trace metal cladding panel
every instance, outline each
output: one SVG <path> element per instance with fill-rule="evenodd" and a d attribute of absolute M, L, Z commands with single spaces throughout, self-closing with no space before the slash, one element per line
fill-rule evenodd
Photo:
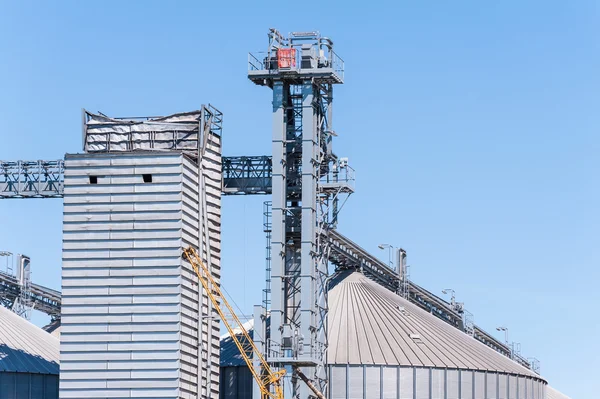
<path fill-rule="evenodd" d="M 518 378 L 518 390 L 519 398 L 522 399 L 527 399 L 531 398 L 532 395 L 526 389 L 526 380 L 523 378 Z"/>
<path fill-rule="evenodd" d="M 220 282 L 221 266 L 221 188 L 222 184 L 221 147 L 221 138 L 215 134 L 209 133 L 205 139 L 205 146 L 200 164 L 201 173 L 198 177 L 200 181 L 200 192 L 196 194 L 200 201 L 196 204 L 192 199 L 184 197 L 184 204 L 189 202 L 191 207 L 198 207 L 199 222 L 199 240 L 204 244 L 200 249 L 200 253 L 207 266 L 210 270 L 215 281 Z M 201 314 L 209 316 L 201 318 L 198 328 L 203 338 L 201 361 L 200 386 L 206 391 L 202 394 L 215 399 L 219 397 L 220 338 L 220 326 L 218 313 L 212 308 L 212 304 L 200 284 L 195 283 L 196 279 L 193 276 L 193 281 L 198 290 L 202 291 Z M 189 264 L 184 262 L 184 272 L 193 273 Z M 189 164 L 185 169 L 191 170 L 187 174 L 194 173 L 194 164 Z M 188 230 L 184 223 L 184 231 Z M 189 197 L 195 194 L 190 193 Z"/>
<path fill-rule="evenodd" d="M 341 366 L 338 367 L 332 367 L 330 370 L 330 374 L 329 376 L 330 380 L 329 384 L 330 388 L 330 399 L 347 399 L 347 391 L 346 387 L 347 381 L 347 377 L 346 373 L 348 368 Z"/>
<path fill-rule="evenodd" d="M 381 371 L 380 367 L 367 366 L 365 369 L 365 397 L 372 398 L 381 398 Z"/>
<path fill-rule="evenodd" d="M 509 394 L 508 398 L 511 399 L 518 399 L 517 394 L 517 378 L 514 376 L 509 376 Z"/>
<path fill-rule="evenodd" d="M 486 377 L 484 373 L 480 372 L 475 372 L 474 375 L 474 398 L 483 398 L 485 397 L 486 387 Z"/>
<path fill-rule="evenodd" d="M 0 372 L 11 372 L 59 375 L 59 343 L 58 339 L 14 313 L 4 307 L 0 307 Z"/>
<path fill-rule="evenodd" d="M 430 369 L 416 369 L 416 399 L 428 399 L 430 396 L 429 390 L 430 384 Z"/>
<path fill-rule="evenodd" d="M 414 399 L 414 368 L 400 368 L 400 399 Z"/>
<path fill-rule="evenodd" d="M 199 346 L 198 321 L 199 302 L 198 285 L 181 258 L 182 247 L 188 245 L 198 247 L 200 224 L 202 218 L 199 171 L 198 164 L 180 152 L 141 152 L 127 153 L 66 155 L 65 192 L 63 229 L 63 270 L 60 398 L 113 398 L 146 397 L 179 398 L 198 397 L 198 347 L 218 345 L 218 334 L 212 343 L 205 334 L 203 343 Z M 219 239 L 220 225 L 209 233 Z M 217 370 L 208 373 L 210 379 L 219 378 Z M 217 398 L 218 391 L 210 396 L 199 396 Z"/>
<path fill-rule="evenodd" d="M 398 372 L 397 368 L 391 367 L 383 367 L 383 386 L 382 399 L 397 399 L 398 395 Z"/>
<path fill-rule="evenodd" d="M 58 399 L 58 375 L 24 373 L 0 372 L 0 399 Z"/>
<path fill-rule="evenodd" d="M 498 375 L 492 373 L 488 373 L 487 375 L 486 384 L 486 399 L 498 399 L 497 390 L 498 392 Z"/>
<path fill-rule="evenodd" d="M 506 375 L 499 375 L 498 378 L 498 399 L 508 399 L 508 376 Z"/>
<path fill-rule="evenodd" d="M 478 399 L 473 397 L 473 372 L 469 371 L 462 371 L 461 369 L 460 374 L 460 395 L 461 399 Z"/>
<path fill-rule="evenodd" d="M 506 398 L 506 387 L 507 375 L 492 373 L 482 373 L 465 370 L 460 370 L 381 366 L 352 366 L 334 365 L 329 367 L 329 399 L 496 399 L 500 390 L 500 398 Z M 246 398 L 240 391 L 251 392 L 253 382 L 248 369 L 244 364 L 235 366 L 223 366 L 221 374 L 221 398 Z M 543 397 L 544 382 L 528 379 L 522 379 L 528 383 L 527 396 L 520 388 L 518 399 L 570 399 L 565 396 Z M 248 373 L 248 379 L 244 381 L 239 379 L 238 372 Z"/>
<path fill-rule="evenodd" d="M 220 399 L 252 399 L 252 392 L 251 388 L 253 382 L 251 373 L 247 367 L 226 367 L 221 368 L 220 379 Z"/>
<path fill-rule="evenodd" d="M 444 396 L 445 388 L 445 382 L 444 378 L 445 371 L 443 370 L 433 369 L 431 373 L 431 389 L 432 387 L 431 396 L 432 399 L 445 399 L 445 394 Z"/>
<path fill-rule="evenodd" d="M 364 399 L 364 371 L 363 367 L 358 366 L 354 366 L 348 368 L 348 399 Z"/>
<path fill-rule="evenodd" d="M 447 370 L 447 399 L 459 399 L 459 370 Z"/>

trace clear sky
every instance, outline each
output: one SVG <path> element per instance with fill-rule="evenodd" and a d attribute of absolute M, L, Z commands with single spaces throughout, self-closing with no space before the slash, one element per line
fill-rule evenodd
<path fill-rule="evenodd" d="M 270 153 L 270 91 L 246 79 L 246 52 L 266 50 L 268 27 L 278 27 L 282 32 L 318 30 L 335 41 L 336 51 L 346 60 L 346 83 L 335 90 L 336 153 L 348 157 L 357 174 L 357 191 L 344 208 L 339 228 L 342 233 L 387 260 L 376 244 L 387 243 L 406 248 L 413 280 L 440 295 L 443 288 L 453 288 L 482 328 L 494 332 L 500 324 L 509 327 L 509 339 L 522 343 L 522 354 L 539 358 L 543 374 L 553 386 L 576 399 L 595 398 L 600 390 L 600 323 L 594 307 L 600 305 L 600 161 L 600 2 L 581 1 L 306 2 L 12 2 L 0 0 L 0 159 L 58 159 L 68 152 L 81 152 L 81 107 L 115 116 L 159 115 L 196 109 L 209 101 L 225 113 L 224 152 L 228 155 L 260 155 Z M 262 204 L 266 196 L 223 199 L 223 284 L 247 314 L 259 302 L 264 280 L 264 236 L 262 230 Z M 0 249 L 31 255 L 34 281 L 59 289 L 61 256 L 61 200 L 3 200 L 0 204 Z M 42 325 L 47 319 L 37 314 L 33 321 Z"/>

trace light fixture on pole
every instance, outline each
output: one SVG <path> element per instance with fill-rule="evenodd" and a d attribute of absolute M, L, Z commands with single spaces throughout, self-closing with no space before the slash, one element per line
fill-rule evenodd
<path fill-rule="evenodd" d="M 8 266 L 12 264 L 12 259 L 13 253 L 12 253 L 8 251 L 0 251 L 0 257 L 6 257 L 6 268 L 5 270 L 7 274 L 12 274 L 12 266 L 10 267 Z"/>
<path fill-rule="evenodd" d="M 508 347 L 508 328 L 503 326 L 501 326 L 496 328 L 498 332 L 499 331 L 504 331 L 505 335 L 505 343 Z"/>
<path fill-rule="evenodd" d="M 455 304 L 455 298 L 456 300 L 455 294 L 455 290 L 451 289 L 452 288 L 449 288 L 442 290 L 442 293 L 445 294 L 450 294 L 451 296 L 451 304 L 453 308 Z"/>
<path fill-rule="evenodd" d="M 393 251 L 395 248 L 395 247 L 389 244 L 380 244 L 379 243 L 378 248 L 382 250 L 388 249 L 389 250 L 388 255 L 388 262 L 391 268 L 394 268 L 393 255 Z"/>
<path fill-rule="evenodd" d="M 509 354 L 511 359 L 514 359 L 514 352 L 515 354 L 514 347 L 516 345 L 509 345 L 508 334 L 508 328 L 503 326 L 502 326 L 495 328 L 499 331 L 504 331 L 505 335 L 505 343 L 509 350 Z"/>

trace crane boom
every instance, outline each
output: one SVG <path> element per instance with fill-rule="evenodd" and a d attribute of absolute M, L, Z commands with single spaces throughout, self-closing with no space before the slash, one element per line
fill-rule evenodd
<path fill-rule="evenodd" d="M 220 287 L 213 278 L 209 270 L 199 256 L 194 248 L 189 247 L 183 251 L 184 258 L 186 258 L 192 266 L 199 280 L 206 292 L 212 303 L 214 308 L 218 313 L 260 389 L 262 399 L 284 399 L 281 380 L 287 371 L 283 370 L 273 371 L 260 351 L 255 345 L 248 332 L 221 291 Z M 263 371 L 260 374 L 253 366 L 252 356 L 259 361 Z M 232 318 L 232 324 L 227 319 L 224 312 L 223 305 L 230 314 Z M 241 331 L 236 334 L 235 329 Z M 241 335 L 242 339 L 238 336 Z"/>

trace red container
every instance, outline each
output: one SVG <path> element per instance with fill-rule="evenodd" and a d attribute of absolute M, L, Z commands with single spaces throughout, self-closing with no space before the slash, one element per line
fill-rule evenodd
<path fill-rule="evenodd" d="M 296 66 L 296 48 L 281 48 L 277 50 L 278 68 L 282 68 L 286 69 L 292 68 Z"/>

